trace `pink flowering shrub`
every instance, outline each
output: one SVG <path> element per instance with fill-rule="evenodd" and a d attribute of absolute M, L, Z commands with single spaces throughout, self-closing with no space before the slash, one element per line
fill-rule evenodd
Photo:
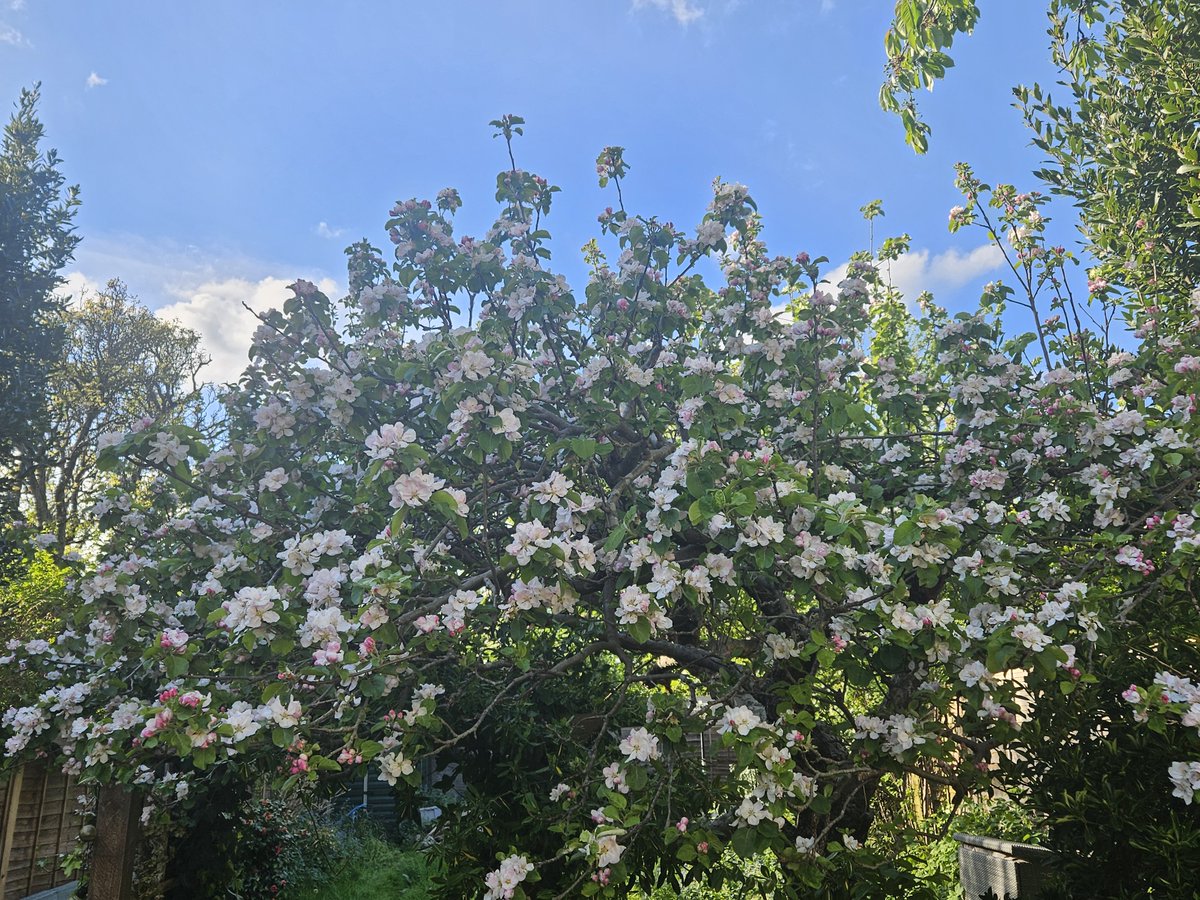
<path fill-rule="evenodd" d="M 632 880 L 724 878 L 723 850 L 774 853 L 789 889 L 816 885 L 836 866 L 886 867 L 893 837 L 871 811 L 884 774 L 912 775 L 965 792 L 989 786 L 994 760 L 1038 712 L 1039 699 L 1087 684 L 1094 645 L 1127 611 L 1196 562 L 1196 329 L 1168 335 L 1140 319 L 1133 350 L 1083 329 L 1060 293 L 1047 320 L 1033 298 L 1052 296 L 1066 254 L 1041 246 L 1039 198 L 961 178 L 968 204 L 953 219 L 966 228 L 994 209 L 1037 324 L 1032 335 L 1006 336 L 1001 312 L 1022 294 L 992 285 L 977 312 L 952 315 L 925 301 L 916 315 L 895 298 L 874 260 L 858 259 L 839 285 L 822 281 L 822 258 L 769 256 L 748 190 L 722 181 L 694 233 L 626 211 L 622 198 L 600 216 L 601 239 L 586 247 L 589 283 L 575 289 L 553 272 L 545 222 L 556 187 L 514 165 L 497 178 L 500 217 L 482 238 L 455 236 L 456 192 L 396 204 L 387 225 L 395 262 L 363 242 L 350 249 L 350 294 L 335 302 L 306 282 L 258 328 L 247 373 L 223 398 L 227 428 L 215 443 L 183 427 L 132 432 L 103 452 L 106 466 L 129 459 L 158 473 L 142 496 L 113 494 L 96 510 L 118 551 L 76 577 L 81 612 L 58 640 L 10 647 L 11 656 L 47 679 L 38 702 L 5 715 L 8 754 L 49 752 L 66 768 L 102 780 L 146 780 L 167 765 L 202 771 L 245 759 L 298 780 L 364 764 L 389 784 L 418 786 L 420 759 L 450 757 L 506 728 L 506 713 L 550 685 L 578 683 L 579 722 L 562 722 L 535 800 L 506 806 L 511 824 L 492 838 L 498 859 L 456 861 L 485 897 L 617 896 Z M 732 761 L 728 769 L 698 762 L 695 744 L 710 731 Z M 597 171 L 619 188 L 628 168 L 618 147 L 604 149 Z M 698 272 L 709 259 L 721 265 L 718 284 Z M 496 122 L 510 146 L 519 118 Z"/>

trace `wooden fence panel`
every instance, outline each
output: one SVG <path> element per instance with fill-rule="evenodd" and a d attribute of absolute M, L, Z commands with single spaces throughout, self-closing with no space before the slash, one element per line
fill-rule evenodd
<path fill-rule="evenodd" d="M 78 814 L 77 799 L 79 789 L 74 778 L 39 764 L 28 764 L 16 770 L 0 792 L 0 887 L 0 900 L 16 900 L 73 880 L 61 868 L 62 857 L 73 849 L 81 824 Z"/>

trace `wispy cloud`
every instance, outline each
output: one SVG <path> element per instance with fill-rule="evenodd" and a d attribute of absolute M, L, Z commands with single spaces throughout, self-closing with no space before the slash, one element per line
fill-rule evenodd
<path fill-rule="evenodd" d="M 705 13 L 703 8 L 690 0 L 632 0 L 633 9 L 637 10 L 642 8 L 651 7 L 670 14 L 680 25 L 686 26 L 702 18 Z"/>
<path fill-rule="evenodd" d="M 761 133 L 763 143 L 767 146 L 770 158 L 789 171 L 803 175 L 805 189 L 811 190 L 824 185 L 824 179 L 819 176 L 820 166 L 817 159 L 813 154 L 813 145 L 806 141 L 798 141 L 793 130 L 785 124 L 782 128 L 780 122 L 771 116 L 763 121 Z"/>
<path fill-rule="evenodd" d="M 333 228 L 324 221 L 320 221 L 313 231 L 319 236 L 326 239 L 335 239 L 344 234 L 345 229 L 339 228 Z"/>
<path fill-rule="evenodd" d="M 4 43 L 16 46 L 26 46 L 30 43 L 19 30 L 12 26 L 6 23 L 0 22 L 0 43 Z"/>
<path fill-rule="evenodd" d="M 985 243 L 965 253 L 953 248 L 935 255 L 928 249 L 911 251 L 898 259 L 882 266 L 880 273 L 885 283 L 889 283 L 899 291 L 906 301 L 913 303 L 922 291 L 931 291 L 936 297 L 942 292 L 953 292 L 998 269 L 1003 263 L 1003 254 L 994 243 Z M 830 286 L 836 286 L 848 274 L 848 264 L 843 264 L 825 273 L 825 278 Z"/>
<path fill-rule="evenodd" d="M 102 77 L 94 71 L 92 71 L 87 78 L 85 83 L 88 90 L 108 84 L 108 79 Z"/>
<path fill-rule="evenodd" d="M 11 11 L 18 12 L 24 10 L 26 6 L 26 0 L 9 0 L 8 7 Z"/>

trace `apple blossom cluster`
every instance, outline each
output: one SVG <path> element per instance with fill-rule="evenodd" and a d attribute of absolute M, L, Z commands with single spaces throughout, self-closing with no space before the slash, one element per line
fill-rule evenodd
<path fill-rule="evenodd" d="M 502 860 L 498 869 L 488 874 L 485 880 L 487 889 L 484 895 L 484 900 L 511 900 L 518 895 L 519 886 L 533 870 L 534 866 L 523 857 L 514 855 Z"/>
<path fill-rule="evenodd" d="M 515 166 L 498 177 L 499 218 L 482 238 L 455 237 L 456 194 L 396 204 L 386 225 L 394 261 L 364 242 L 350 249 L 350 294 L 336 302 L 301 280 L 281 309 L 263 314 L 243 380 L 224 393 L 225 430 L 214 440 L 187 427 L 150 424 L 105 443 L 101 465 L 151 467 L 154 475 L 135 491 L 115 487 L 95 511 L 107 532 L 106 555 L 74 578 L 80 612 L 55 641 L 14 642 L 0 661 L 41 673 L 41 694 L 3 716 L 7 754 L 49 753 L 66 769 L 113 781 L 186 766 L 194 785 L 207 769 L 235 761 L 300 781 L 360 765 L 399 790 L 419 787 L 422 759 L 487 758 L 486 739 L 545 685 L 576 689 L 573 714 L 556 723 L 555 760 L 519 828 L 503 832 L 496 871 L 462 860 L 487 898 L 520 897 L 526 879 L 546 876 L 563 895 L 618 895 L 647 846 L 669 840 L 682 866 L 713 874 L 724 850 L 773 851 L 785 867 L 816 874 L 831 847 L 852 854 L 871 829 L 870 800 L 885 774 L 928 774 L 967 790 L 988 784 L 987 766 L 1038 712 L 1038 699 L 1090 682 L 1089 663 L 1134 603 L 1194 566 L 1199 545 L 1197 328 L 1166 338 L 1149 328 L 1136 352 L 1049 340 L 1046 358 L 1005 332 L 995 307 L 954 315 L 927 304 L 919 317 L 890 303 L 880 270 L 861 260 L 838 285 L 822 280 L 820 259 L 768 256 L 747 188 L 720 181 L 693 238 L 671 224 L 609 208 L 585 254 L 591 275 L 578 289 L 551 270 L 545 219 L 557 188 Z M 620 185 L 628 170 L 619 147 L 597 160 L 600 177 Z M 530 848 L 549 835 L 561 841 L 550 867 Z M 720 284 L 709 285 L 697 270 L 706 259 L 720 266 Z M 1196 783 L 1184 762 L 1174 786 Z"/>
<path fill-rule="evenodd" d="M 1191 743 L 1196 749 L 1196 755 L 1200 758 L 1200 685 L 1189 678 L 1178 676 L 1168 672 L 1159 672 L 1148 689 L 1131 685 L 1121 696 L 1134 707 L 1134 718 L 1140 723 L 1150 723 L 1161 730 L 1173 724 L 1191 730 Z M 1169 767 L 1168 775 L 1173 789 L 1172 794 L 1189 806 L 1200 793 L 1200 759 L 1175 761 Z"/>

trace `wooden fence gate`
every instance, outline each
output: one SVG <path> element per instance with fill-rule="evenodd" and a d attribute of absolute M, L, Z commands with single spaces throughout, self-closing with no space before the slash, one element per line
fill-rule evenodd
<path fill-rule="evenodd" d="M 0 835 L 0 900 L 17 900 L 71 881 L 72 877 L 63 872 L 61 864 L 64 856 L 74 848 L 81 823 L 78 814 L 77 797 L 80 791 L 74 778 L 40 764 L 26 764 L 16 769 L 6 783 L 0 785 L 0 809 L 3 813 Z"/>

